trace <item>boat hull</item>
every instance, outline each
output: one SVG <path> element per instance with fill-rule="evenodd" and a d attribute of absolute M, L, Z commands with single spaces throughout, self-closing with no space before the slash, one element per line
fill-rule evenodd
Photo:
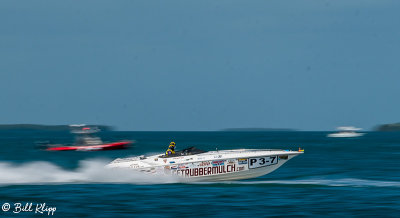
<path fill-rule="evenodd" d="M 133 142 L 113 142 L 115 143 L 110 143 L 98 145 L 82 146 L 73 146 L 75 145 L 70 146 L 50 147 L 49 147 L 44 150 L 51 151 L 90 151 L 109 150 L 124 149 L 128 147 Z"/>
<path fill-rule="evenodd" d="M 354 133 L 333 133 L 326 135 L 329 137 L 340 138 L 344 138 L 359 137 L 364 135 L 364 133 L 358 133 L 352 132 Z"/>
<path fill-rule="evenodd" d="M 280 167 L 285 163 L 288 161 L 286 160 L 281 160 L 276 164 L 258 168 L 252 169 L 245 169 L 245 170 L 226 173 L 217 174 L 215 175 L 197 176 L 189 177 L 181 176 L 180 181 L 185 182 L 198 182 L 219 181 L 239 180 L 250 179 L 260 177 L 268 174 L 274 171 Z"/>
<path fill-rule="evenodd" d="M 125 168 L 150 174 L 159 175 L 170 175 L 176 178 L 180 182 L 216 181 L 248 179 L 262 176 L 272 172 L 277 169 L 289 160 L 303 152 L 279 150 L 281 151 L 261 151 L 259 152 L 251 150 L 228 150 L 230 151 L 212 152 L 198 155 L 164 158 L 157 155 L 148 157 L 137 157 L 121 159 L 117 159 L 108 165 L 107 168 Z"/>

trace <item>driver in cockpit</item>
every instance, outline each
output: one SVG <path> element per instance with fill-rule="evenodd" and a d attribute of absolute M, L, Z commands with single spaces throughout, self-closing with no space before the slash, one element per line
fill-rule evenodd
<path fill-rule="evenodd" d="M 175 154 L 175 142 L 171 142 L 165 154 L 167 155 L 165 156 L 168 156 L 174 154 Z"/>

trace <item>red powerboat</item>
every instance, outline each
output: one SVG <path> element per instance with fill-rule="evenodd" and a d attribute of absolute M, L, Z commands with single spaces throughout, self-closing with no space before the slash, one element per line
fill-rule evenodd
<path fill-rule="evenodd" d="M 87 127 L 83 124 L 81 125 L 70 125 L 71 129 L 71 133 L 76 134 L 75 143 L 71 145 L 53 144 L 46 144 L 45 150 L 52 151 L 90 151 L 109 150 L 124 149 L 130 146 L 133 142 L 129 141 L 109 142 L 104 142 L 98 137 L 92 135 L 92 134 L 101 131 L 96 127 Z"/>
<path fill-rule="evenodd" d="M 73 150 L 80 151 L 88 151 L 107 150 L 126 149 L 128 146 L 133 143 L 129 141 L 123 141 L 121 142 L 116 142 L 103 144 L 95 145 L 89 145 L 77 146 L 75 145 L 67 146 L 53 147 L 49 147 L 45 150 L 52 151 L 69 151 Z"/>

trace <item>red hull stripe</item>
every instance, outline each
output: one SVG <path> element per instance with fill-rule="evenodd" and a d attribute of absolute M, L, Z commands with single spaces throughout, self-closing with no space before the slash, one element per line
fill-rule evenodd
<path fill-rule="evenodd" d="M 114 143 L 104 144 L 100 145 L 84 146 L 73 146 L 55 147 L 48 148 L 45 150 L 52 151 L 58 151 L 77 150 L 106 150 L 121 149 L 127 147 L 132 142 L 116 142 Z"/>

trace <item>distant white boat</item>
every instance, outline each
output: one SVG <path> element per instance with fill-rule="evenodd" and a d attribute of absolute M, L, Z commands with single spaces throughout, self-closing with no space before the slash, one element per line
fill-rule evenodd
<path fill-rule="evenodd" d="M 361 128 L 357 128 L 352 126 L 342 126 L 344 127 L 339 127 L 336 129 L 340 132 L 328 134 L 327 137 L 359 137 L 365 134 L 366 133 L 355 132 L 362 130 Z"/>

